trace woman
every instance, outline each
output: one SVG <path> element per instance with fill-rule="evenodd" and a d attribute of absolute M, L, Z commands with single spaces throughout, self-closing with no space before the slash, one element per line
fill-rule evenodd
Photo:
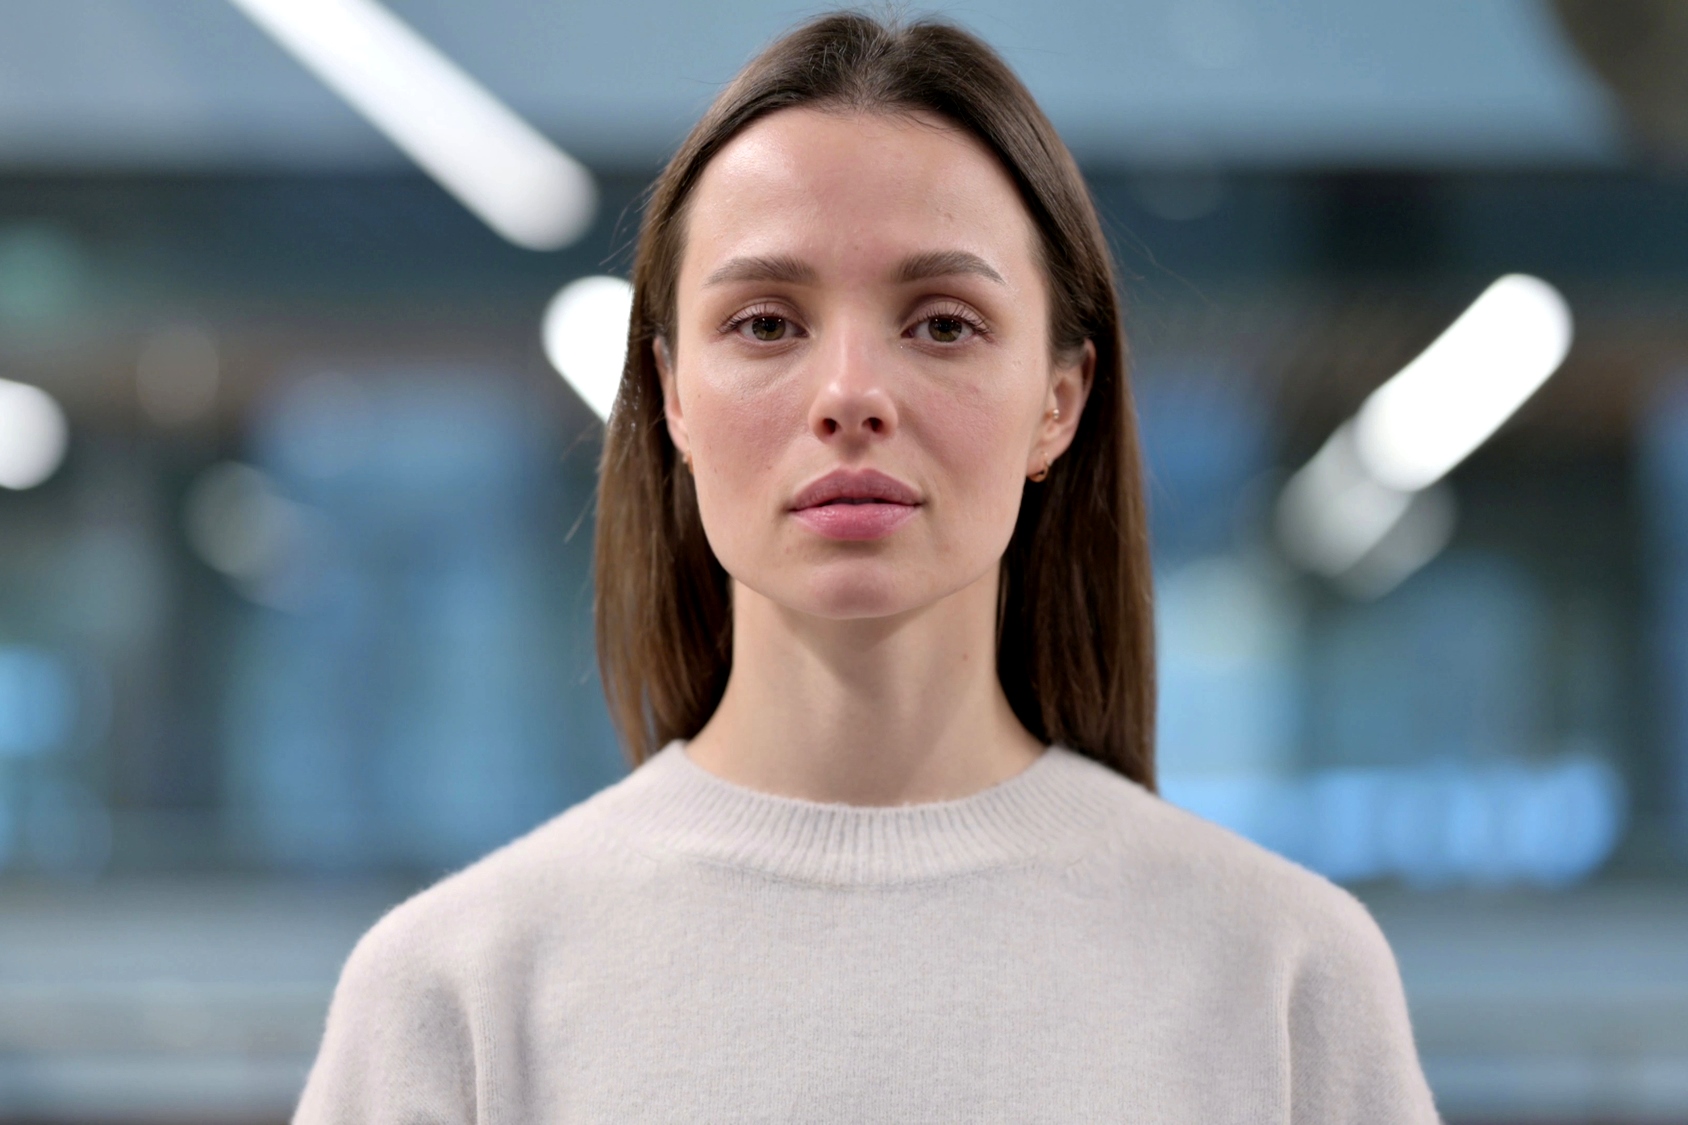
<path fill-rule="evenodd" d="M 629 358 L 604 450 L 597 546 L 600 661 L 613 712 L 638 768 L 628 778 L 393 910 L 362 939 L 345 967 L 296 1122 L 835 1121 L 1431 1122 L 1437 1119 L 1416 1056 L 1392 953 L 1362 906 L 1333 885 L 1153 797 L 1151 618 L 1140 472 L 1110 258 L 1077 167 L 1029 95 L 987 46 L 944 24 L 885 25 L 854 14 L 816 20 L 769 47 L 717 100 L 657 181 L 639 237 Z"/>

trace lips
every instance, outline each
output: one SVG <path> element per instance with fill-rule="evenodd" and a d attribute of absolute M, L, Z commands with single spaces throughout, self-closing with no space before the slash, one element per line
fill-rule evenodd
<path fill-rule="evenodd" d="M 875 470 L 835 470 L 801 489 L 791 505 L 792 514 L 812 530 L 828 538 L 851 540 L 876 539 L 889 534 L 913 516 L 922 504 L 917 490 L 893 477 Z"/>
<path fill-rule="evenodd" d="M 851 470 L 840 469 L 827 474 L 802 489 L 792 503 L 793 511 L 836 503 L 865 503 L 878 502 L 906 505 L 920 504 L 919 494 L 911 487 L 893 477 L 873 469 Z"/>

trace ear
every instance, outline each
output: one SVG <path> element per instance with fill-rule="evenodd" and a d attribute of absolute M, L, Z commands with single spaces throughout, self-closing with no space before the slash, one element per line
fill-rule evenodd
<path fill-rule="evenodd" d="M 665 336 L 657 335 L 652 342 L 653 352 L 662 390 L 665 419 L 670 438 L 682 458 L 689 452 L 689 437 L 686 431 L 676 386 L 672 351 Z"/>
<path fill-rule="evenodd" d="M 1027 474 L 1032 474 L 1060 457 L 1069 447 L 1074 437 L 1094 379 L 1096 352 L 1093 342 L 1087 339 L 1071 361 L 1053 370 L 1048 391 L 1045 398 L 1043 415 L 1028 463 Z"/>

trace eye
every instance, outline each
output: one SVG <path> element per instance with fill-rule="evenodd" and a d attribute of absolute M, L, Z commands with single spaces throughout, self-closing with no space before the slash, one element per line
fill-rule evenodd
<path fill-rule="evenodd" d="M 948 316 L 934 316 L 925 321 L 930 338 L 939 343 L 951 343 L 959 341 L 971 327 L 959 318 Z"/>
<path fill-rule="evenodd" d="M 799 326 L 788 317 L 781 315 L 782 310 L 769 306 L 758 306 L 743 311 L 722 326 L 721 332 L 736 334 L 748 340 L 766 343 L 774 343 L 786 341 L 802 335 Z"/>
<path fill-rule="evenodd" d="M 961 343 L 973 337 L 984 333 L 983 325 L 960 308 L 941 308 L 929 312 L 915 324 L 913 331 L 916 338 L 947 345 Z"/>
<path fill-rule="evenodd" d="M 787 334 L 789 326 L 785 318 L 771 315 L 759 315 L 748 318 L 746 322 L 750 332 L 756 339 L 767 342 L 777 341 L 784 338 Z"/>

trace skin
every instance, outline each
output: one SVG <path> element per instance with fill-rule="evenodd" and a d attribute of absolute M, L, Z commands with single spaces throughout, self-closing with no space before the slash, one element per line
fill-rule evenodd
<path fill-rule="evenodd" d="M 705 535 L 732 581 L 735 646 L 722 704 L 684 752 L 704 769 L 745 787 L 813 801 L 896 806 L 968 796 L 1020 773 L 1045 749 L 1014 717 L 996 675 L 994 630 L 999 568 L 1029 475 L 1057 459 L 1072 440 L 1091 380 L 1095 350 L 1052 356 L 1047 281 L 1039 261 L 1037 231 L 1015 187 L 994 155 L 968 134 L 928 115 L 868 115 L 801 108 L 778 111 L 743 131 L 712 160 L 693 191 L 678 281 L 675 331 L 656 347 L 670 437 L 692 463 Z M 798 490 L 839 467 L 878 469 L 915 488 L 921 501 L 915 515 L 882 539 L 846 542 L 822 536 L 790 513 Z"/>

